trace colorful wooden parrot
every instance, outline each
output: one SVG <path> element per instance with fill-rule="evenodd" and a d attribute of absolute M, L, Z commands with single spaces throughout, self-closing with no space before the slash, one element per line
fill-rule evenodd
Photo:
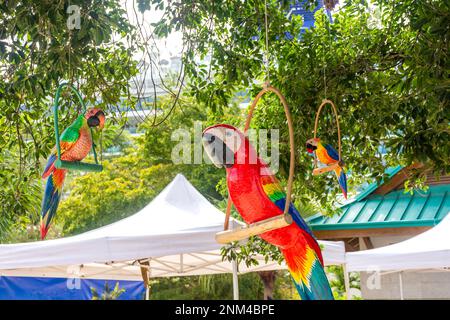
<path fill-rule="evenodd" d="M 343 168 L 339 162 L 339 154 L 331 145 L 322 143 L 319 138 L 312 138 L 307 141 L 306 144 L 307 151 L 312 154 L 315 152 L 317 157 L 320 162 L 326 165 L 330 165 L 334 164 L 339 163 L 335 170 L 334 169 L 340 187 L 345 199 L 347 199 L 347 180 L 345 172 Z"/>
<path fill-rule="evenodd" d="M 79 115 L 75 121 L 67 128 L 63 132 L 60 137 L 61 159 L 67 161 L 82 161 L 89 153 L 92 146 L 92 139 L 90 127 L 96 127 L 101 130 L 104 126 L 105 116 L 102 110 L 98 109 L 90 109 L 83 115 Z M 61 196 L 62 189 L 67 169 L 56 169 L 54 164 L 57 159 L 57 154 L 55 147 L 48 159 L 47 164 L 41 177 L 47 180 L 42 203 L 40 229 L 41 239 L 45 238 L 50 226 L 52 220 L 56 213 Z"/>
<path fill-rule="evenodd" d="M 285 208 L 286 196 L 278 181 L 266 163 L 258 157 L 255 150 L 245 135 L 234 127 L 224 124 L 220 124 L 204 129 L 202 140 L 206 151 L 213 163 L 217 166 L 226 168 L 228 189 L 231 199 L 237 210 L 245 221 L 249 224 L 283 214 Z M 323 267 L 323 261 L 320 248 L 310 229 L 291 202 L 289 211 L 295 223 L 288 226 L 264 233 L 260 235 L 264 240 L 280 248 L 282 252 L 295 284 L 301 298 L 307 300 L 317 299 L 321 300 L 334 299 Z"/>

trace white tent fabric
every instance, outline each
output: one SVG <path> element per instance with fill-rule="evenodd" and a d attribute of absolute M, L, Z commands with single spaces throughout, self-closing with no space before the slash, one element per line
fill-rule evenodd
<path fill-rule="evenodd" d="M 107 263 L 90 263 L 74 265 L 8 269 L 4 270 L 0 270 L 0 276 L 20 276 L 41 277 L 84 278 L 118 280 L 134 280 L 138 281 L 142 280 L 141 270 L 136 260 L 130 261 Z M 149 259 L 149 269 L 151 278 L 178 276 L 187 276 L 226 273 L 233 273 L 232 263 L 227 261 L 223 261 L 219 250 L 203 252 L 182 254 L 159 257 Z M 338 265 L 343 264 L 344 258 L 344 242 L 318 241 L 324 247 L 322 249 L 326 265 Z M 259 263 L 257 266 L 247 267 L 243 262 L 239 266 L 239 274 L 251 272 L 274 270 L 287 270 L 285 263 L 280 264 L 270 260 L 266 263 L 263 256 L 255 256 Z"/>
<path fill-rule="evenodd" d="M 224 214 L 207 201 L 182 175 L 177 175 L 175 179 L 152 201 L 138 213 L 110 225 L 72 237 L 28 243 L 0 245 L 0 275 L 63 277 L 70 275 L 77 277 L 132 280 L 139 280 L 141 276 L 138 260 L 145 259 L 150 263 L 150 277 L 191 275 L 232 272 L 232 263 L 223 262 L 220 256 L 221 245 L 215 241 L 215 234 L 223 229 Z M 341 264 L 345 262 L 345 251 L 343 242 L 333 242 L 323 241 L 325 264 Z M 262 261 L 259 266 L 250 268 L 239 266 L 241 272 L 286 268 L 272 261 L 265 263 L 261 257 L 257 258 Z M 237 226 L 240 222 L 232 220 L 230 227 Z"/>
<path fill-rule="evenodd" d="M 142 276 L 140 268 L 136 262 L 131 261 L 104 264 L 100 263 L 92 263 L 68 266 L 57 266 L 34 268 L 27 268 L 0 270 L 0 276 L 58 277 L 67 278 L 84 278 L 116 280 L 129 280 L 142 281 Z M 184 254 L 160 257 L 150 259 L 149 269 L 151 278 L 179 276 L 205 275 L 210 274 L 229 273 L 233 273 L 232 263 L 227 261 L 223 261 L 219 250 L 205 252 Z M 286 269 L 285 264 L 280 265 L 272 260 L 265 264 L 263 256 L 258 256 L 259 265 L 248 268 L 243 263 L 239 265 L 239 273 L 273 270 L 279 270 Z"/>
<path fill-rule="evenodd" d="M 348 253 L 346 254 L 347 266 L 347 271 L 383 271 L 408 270 L 429 269 L 450 267 L 450 213 L 437 225 L 429 230 L 410 239 L 392 245 L 374 249 Z"/>

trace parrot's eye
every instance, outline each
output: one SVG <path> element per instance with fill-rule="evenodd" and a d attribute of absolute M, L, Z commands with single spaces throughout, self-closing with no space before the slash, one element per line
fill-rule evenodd
<path fill-rule="evenodd" d="M 226 136 L 229 137 L 230 137 L 234 134 L 233 133 L 231 130 L 227 130 L 226 132 Z"/>

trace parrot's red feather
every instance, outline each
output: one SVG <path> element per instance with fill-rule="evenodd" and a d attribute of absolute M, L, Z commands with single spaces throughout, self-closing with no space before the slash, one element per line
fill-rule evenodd
<path fill-rule="evenodd" d="M 311 231 L 295 207 L 291 204 L 289 211 L 295 222 L 288 226 L 263 233 L 259 236 L 271 244 L 278 246 L 283 253 L 294 280 L 299 293 L 302 299 L 334 299 L 323 268 L 323 261 L 320 248 Z M 236 160 L 232 167 L 227 167 L 227 183 L 230 196 L 237 210 L 248 224 L 282 214 L 285 206 L 286 196 L 275 177 L 271 173 L 269 168 L 259 157 L 257 163 L 240 163 Z M 235 128 L 231 127 L 238 132 L 245 141 L 235 155 L 235 159 L 250 159 L 256 151 L 250 144 L 247 138 Z"/>
<path fill-rule="evenodd" d="M 44 179 L 45 179 L 54 171 L 55 167 L 54 168 L 54 163 L 51 163 L 47 169 L 43 172 L 42 177 Z"/>

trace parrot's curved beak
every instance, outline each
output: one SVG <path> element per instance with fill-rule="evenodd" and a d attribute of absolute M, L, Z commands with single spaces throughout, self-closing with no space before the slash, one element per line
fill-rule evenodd
<path fill-rule="evenodd" d="M 312 154 L 317 148 L 317 146 L 313 146 L 313 145 L 307 143 L 307 145 L 306 143 L 307 152 Z"/>
<path fill-rule="evenodd" d="M 224 142 L 224 141 L 212 133 L 204 132 L 202 136 L 202 142 L 205 150 L 214 165 L 219 168 L 224 167 L 231 168 L 234 164 L 234 153 Z"/>
<path fill-rule="evenodd" d="M 95 116 L 99 119 L 99 123 L 97 128 L 100 130 L 102 130 L 104 128 L 105 122 L 106 117 L 105 116 L 104 112 L 101 110 L 99 110 L 96 114 Z"/>
<path fill-rule="evenodd" d="M 105 116 L 102 110 L 98 110 L 96 113 L 88 118 L 87 121 L 89 127 L 95 127 L 101 130 L 104 128 L 105 118 Z"/>
<path fill-rule="evenodd" d="M 89 118 L 88 118 L 87 122 L 90 128 L 91 127 L 95 127 L 99 126 L 100 122 L 100 121 L 97 116 L 93 116 Z"/>
<path fill-rule="evenodd" d="M 307 152 L 311 154 L 317 149 L 317 143 L 316 139 L 313 138 L 308 140 L 307 139 L 306 144 Z"/>

